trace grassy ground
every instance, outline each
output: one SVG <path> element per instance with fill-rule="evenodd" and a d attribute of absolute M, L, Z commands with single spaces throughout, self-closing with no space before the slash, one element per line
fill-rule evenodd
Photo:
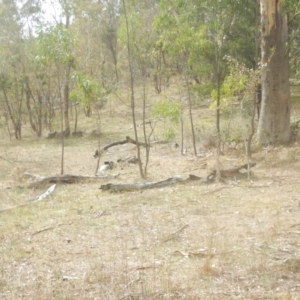
<path fill-rule="evenodd" d="M 243 179 L 219 183 L 203 184 L 192 182 L 159 189 L 121 193 L 110 193 L 99 190 L 100 184 L 123 182 L 129 183 L 141 181 L 137 165 L 119 165 L 110 173 L 120 175 L 115 179 L 105 179 L 73 185 L 58 185 L 52 196 L 40 202 L 27 202 L 47 189 L 32 190 L 27 188 L 30 183 L 21 176 L 26 171 L 44 176 L 60 174 L 60 151 L 59 140 L 33 139 L 28 132 L 23 141 L 9 141 L 3 132 L 3 138 L 0 142 L 0 284 L 0 299 L 223 299 L 300 299 L 300 174 L 300 149 L 297 141 L 286 147 L 270 147 L 256 150 L 252 157 L 257 164 L 251 181 Z M 214 150 L 204 149 L 199 141 L 199 157 L 192 156 L 192 146 L 186 142 L 187 154 L 183 157 L 173 143 L 151 147 L 148 180 L 164 180 L 178 173 L 185 178 L 190 174 L 206 176 L 215 165 Z M 96 164 L 93 154 L 98 142 L 87 135 L 81 139 L 66 140 L 66 160 L 65 173 L 88 175 L 94 175 Z M 102 117 L 102 145 L 133 135 L 129 112 L 125 105 L 105 108 Z M 134 144 L 112 147 L 101 160 L 115 160 L 137 154 Z M 226 149 L 221 159 L 224 168 L 242 164 L 246 161 L 242 150 Z M 211 114 L 206 110 L 200 109 L 196 113 L 199 118 Z M 94 120 L 84 124 L 84 130 L 90 131 Z"/>

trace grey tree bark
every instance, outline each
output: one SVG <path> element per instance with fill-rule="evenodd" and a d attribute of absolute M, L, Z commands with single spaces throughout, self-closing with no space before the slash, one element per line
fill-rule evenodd
<path fill-rule="evenodd" d="M 290 97 L 289 74 L 289 62 L 287 44 L 288 39 L 287 18 L 280 9 L 280 5 L 285 0 L 260 0 L 261 13 L 262 55 L 262 95 L 261 110 L 258 128 L 258 141 L 262 144 L 281 142 L 285 142 L 289 141 L 291 135 L 290 120 Z"/>

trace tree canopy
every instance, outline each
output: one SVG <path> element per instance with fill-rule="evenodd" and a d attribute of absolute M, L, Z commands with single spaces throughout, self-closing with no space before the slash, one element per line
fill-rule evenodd
<path fill-rule="evenodd" d="M 127 86 L 128 74 L 126 58 L 127 29 L 129 35 L 134 76 L 137 84 L 149 77 L 156 93 L 162 93 L 162 86 L 168 84 L 171 77 L 182 76 L 195 83 L 191 88 L 195 99 L 210 98 L 215 101 L 215 108 L 219 109 L 223 91 L 232 84 L 232 67 L 228 62 L 228 57 L 232 59 L 250 70 L 260 69 L 261 32 L 260 27 L 260 7 L 256 0 L 199 0 L 150 0 L 125 0 L 127 9 L 128 29 L 124 22 L 124 9 L 118 0 L 80 1 L 54 0 L 41 4 L 40 1 L 3 0 L 0 4 L 0 58 L 1 62 L 0 77 L 0 101 L 2 112 L 9 115 L 15 129 L 22 126 L 22 119 L 30 118 L 33 128 L 37 126 L 36 112 L 30 116 L 31 112 L 41 106 L 40 116 L 45 126 L 51 129 L 52 108 L 63 93 L 66 101 L 78 101 L 85 104 L 98 99 L 107 92 Z M 300 25 L 299 12 L 300 6 L 299 1 L 287 0 L 281 2 L 282 11 L 287 17 L 289 39 L 287 49 L 291 63 L 291 76 L 296 79 L 299 75 L 299 31 Z M 27 98 L 21 93 L 26 86 Z M 50 6 L 56 8 L 46 13 Z M 41 135 L 41 130 L 33 130 Z"/>

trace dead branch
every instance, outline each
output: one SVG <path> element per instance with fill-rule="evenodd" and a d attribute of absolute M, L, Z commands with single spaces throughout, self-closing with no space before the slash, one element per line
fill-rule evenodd
<path fill-rule="evenodd" d="M 127 143 L 131 143 L 135 145 L 138 145 L 146 147 L 147 145 L 144 143 L 139 142 L 138 144 L 134 139 L 133 139 L 128 136 L 127 135 L 125 140 L 124 140 L 111 143 L 103 147 L 99 152 L 97 149 L 94 155 L 95 158 L 99 157 L 102 153 L 106 151 L 110 148 L 118 145 L 122 145 Z"/>
<path fill-rule="evenodd" d="M 179 228 L 179 229 L 169 235 L 170 236 L 166 238 L 162 241 L 165 242 L 166 242 L 173 239 L 176 235 L 182 232 L 185 228 L 189 227 L 189 225 L 188 224 L 184 224 L 184 225 Z"/>
<path fill-rule="evenodd" d="M 216 169 L 211 174 L 206 177 L 201 177 L 194 175 L 190 174 L 188 179 L 184 180 L 179 176 L 172 177 L 166 180 L 155 182 L 144 182 L 140 183 L 122 184 L 115 184 L 109 183 L 105 185 L 101 185 L 100 189 L 104 191 L 110 190 L 111 191 L 129 191 L 149 189 L 155 188 L 159 188 L 176 184 L 179 182 L 183 183 L 184 182 L 194 181 L 197 180 L 203 183 L 208 183 L 213 182 L 216 178 Z M 226 178 L 231 177 L 238 175 L 241 169 L 247 169 L 249 164 L 246 164 L 241 166 L 230 169 L 220 170 L 221 176 Z M 256 165 L 256 163 L 251 163 L 248 167 L 252 167 Z"/>
<path fill-rule="evenodd" d="M 36 201 L 34 202 L 40 201 L 44 199 L 53 193 L 55 189 L 56 185 L 57 184 L 53 184 L 46 192 L 39 196 L 38 196 L 35 198 L 29 201 Z"/>
<path fill-rule="evenodd" d="M 178 254 L 183 256 L 187 258 L 204 258 L 208 257 L 212 258 L 218 255 L 224 255 L 233 253 L 238 251 L 239 250 L 234 250 L 225 252 L 213 253 L 207 253 L 207 251 L 205 250 L 198 252 L 185 252 L 177 250 L 171 253 L 173 255 L 178 255 Z"/>
<path fill-rule="evenodd" d="M 36 235 L 43 232 L 54 229 L 55 227 L 56 226 L 52 226 L 45 228 L 37 231 L 32 234 L 32 235 Z"/>
<path fill-rule="evenodd" d="M 117 141 L 109 144 L 103 147 L 103 148 L 99 150 L 101 151 L 97 150 L 95 151 L 94 158 L 98 158 L 99 156 L 110 148 L 118 145 L 122 145 L 128 143 L 145 147 L 150 147 L 150 145 L 145 143 L 140 142 L 138 143 L 133 139 L 128 136 L 126 136 L 126 139 L 121 141 Z M 166 144 L 170 142 L 168 141 L 154 141 L 150 143 L 153 144 Z"/>
<path fill-rule="evenodd" d="M 97 214 L 94 218 L 99 218 L 105 215 L 106 214 L 106 210 L 103 211 Z"/>
<path fill-rule="evenodd" d="M 32 236 L 36 235 L 43 232 L 54 229 L 61 226 L 71 225 L 74 223 L 72 222 L 70 223 L 60 223 L 54 226 L 50 226 L 39 230 L 33 233 L 32 232 Z"/>
<path fill-rule="evenodd" d="M 243 169 L 248 170 L 248 166 L 249 168 L 249 169 L 255 166 L 256 164 L 254 161 L 253 163 L 245 164 L 241 166 L 235 167 L 233 168 L 220 170 L 220 174 L 221 178 L 234 178 L 235 176 L 242 175 L 242 174 L 240 171 Z M 215 179 L 217 174 L 217 170 L 213 170 L 213 172 L 208 176 L 213 176 L 213 179 Z"/>
<path fill-rule="evenodd" d="M 104 191 L 108 190 L 113 191 L 129 191 L 140 190 L 156 188 L 160 188 L 172 185 L 183 181 L 183 179 L 179 176 L 175 176 L 166 180 L 155 182 L 144 182 L 140 183 L 124 184 L 114 184 L 110 183 L 105 185 L 101 185 L 100 189 Z"/>
<path fill-rule="evenodd" d="M 200 181 L 204 183 L 208 183 L 213 181 L 215 179 L 215 175 L 213 174 L 211 174 L 206 177 L 201 177 L 191 174 L 190 174 L 188 179 L 186 180 L 195 181 Z"/>
<path fill-rule="evenodd" d="M 97 180 L 100 178 L 96 176 L 88 176 L 78 175 L 64 174 L 66 175 L 62 175 L 46 177 L 39 181 L 33 183 L 28 186 L 30 188 L 36 188 L 41 186 L 47 183 L 57 184 L 62 183 L 71 184 L 81 182 L 85 182 L 91 180 Z"/>
<path fill-rule="evenodd" d="M 244 165 L 228 169 L 226 169 L 220 170 L 221 179 L 222 178 L 228 178 L 232 177 L 232 178 L 239 175 L 243 175 L 241 172 L 242 169 L 248 169 L 248 164 L 244 164 Z M 217 171 L 218 170 L 214 170 L 206 177 L 201 177 L 191 174 L 189 176 L 188 180 L 195 181 L 200 181 L 204 183 L 207 183 L 212 182 L 216 179 Z M 249 168 L 253 167 L 257 164 L 255 162 L 249 164 Z"/>
<path fill-rule="evenodd" d="M 178 254 L 183 256 L 187 258 L 202 258 L 209 257 L 211 258 L 215 255 L 213 254 L 202 252 L 185 252 L 177 250 L 170 254 L 177 255 L 178 255 Z"/>
<path fill-rule="evenodd" d="M 39 175 L 30 173 L 26 171 L 26 173 L 25 171 L 22 175 L 22 177 L 27 178 L 34 180 L 40 180 L 44 179 L 44 177 Z"/>
<path fill-rule="evenodd" d="M 185 229 L 186 228 L 190 226 L 188 224 L 184 224 L 184 225 L 179 228 L 179 229 L 172 233 L 172 235 L 174 235 L 179 233 Z"/>

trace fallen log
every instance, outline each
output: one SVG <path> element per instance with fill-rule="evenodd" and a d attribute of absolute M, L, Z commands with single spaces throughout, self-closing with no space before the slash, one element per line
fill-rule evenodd
<path fill-rule="evenodd" d="M 208 183 L 214 181 L 215 177 L 214 174 L 211 174 L 206 177 L 200 177 L 196 175 L 190 174 L 188 179 L 186 180 L 195 181 L 200 181 L 204 183 Z"/>
<path fill-rule="evenodd" d="M 248 173 L 244 173 L 240 172 L 244 169 L 247 170 L 255 166 L 256 164 L 254 161 L 253 163 L 245 164 L 240 166 L 227 169 L 224 169 L 220 170 L 221 179 L 222 178 L 232 178 L 244 176 L 244 175 Z M 218 171 L 214 170 L 206 177 L 201 177 L 191 174 L 189 176 L 188 180 L 195 181 L 197 180 L 203 182 L 211 182 L 215 180 L 216 178 L 217 172 Z"/>
<path fill-rule="evenodd" d="M 154 182 L 147 182 L 127 184 L 115 184 L 109 183 L 105 185 L 101 185 L 100 189 L 106 191 L 104 190 L 119 191 L 126 191 L 141 190 L 155 188 L 159 188 L 172 185 L 181 182 L 193 181 L 197 180 L 204 183 L 209 183 L 214 181 L 216 177 L 216 169 L 211 174 L 206 177 L 201 177 L 194 175 L 190 174 L 188 179 L 183 180 L 181 176 L 175 176 L 170 178 L 166 180 Z M 62 183 L 68 184 L 72 184 L 80 182 L 85 182 L 93 180 L 97 180 L 105 178 L 115 178 L 120 174 L 113 175 L 93 176 L 74 175 L 70 174 L 66 174 L 64 175 L 53 176 L 47 177 L 42 177 L 42 179 L 29 185 L 28 188 L 36 188 L 42 186 L 47 183 L 57 184 Z M 248 169 L 248 164 L 247 164 L 241 166 L 230 169 L 221 170 L 221 177 L 226 178 L 230 177 L 234 177 L 239 174 L 242 169 Z M 256 165 L 256 163 L 249 164 L 250 168 Z M 37 175 L 33 176 L 37 178 Z"/>
<path fill-rule="evenodd" d="M 101 185 L 99 189 L 106 191 L 112 191 L 116 192 L 127 191 L 143 190 L 145 189 L 160 188 L 172 185 L 179 183 L 184 183 L 192 181 L 198 181 L 201 183 L 210 183 L 215 181 L 216 177 L 216 170 L 212 170 L 214 171 L 206 177 L 201 177 L 191 174 L 190 173 L 189 178 L 184 180 L 179 176 L 175 176 L 162 181 L 154 182 L 131 183 L 129 184 L 126 183 L 122 184 L 116 184 L 110 183 L 103 185 Z M 239 172 L 243 169 L 248 169 L 248 164 L 246 164 L 241 166 L 229 169 L 221 170 L 221 177 L 227 178 L 232 177 L 234 178 L 237 174 L 242 174 Z M 249 163 L 249 169 L 257 164 L 256 163 Z"/>
<path fill-rule="evenodd" d="M 220 170 L 221 179 L 222 178 L 233 178 L 237 176 L 239 177 L 240 176 L 244 174 L 240 172 L 242 171 L 240 170 L 248 170 L 248 166 L 249 168 L 249 169 L 255 166 L 257 164 L 254 162 L 252 163 L 246 164 L 236 167 L 233 168 Z M 217 173 L 217 172 L 218 171 L 214 170 L 213 171 L 211 174 L 215 179 Z"/>
<path fill-rule="evenodd" d="M 179 176 L 176 176 L 169 178 L 166 180 L 155 182 L 146 182 L 127 184 L 115 184 L 109 183 L 101 186 L 99 189 L 106 191 L 108 190 L 117 192 L 124 191 L 145 190 L 145 189 L 160 188 L 168 186 L 173 185 L 179 182 L 183 182 L 183 179 Z"/>
<path fill-rule="evenodd" d="M 57 184 L 61 183 L 70 184 L 92 180 L 97 180 L 101 177 L 92 176 L 74 175 L 68 174 L 64 174 L 66 175 L 61 175 L 55 176 L 45 177 L 42 179 L 29 185 L 28 188 L 36 188 L 41 186 L 47 183 Z"/>

